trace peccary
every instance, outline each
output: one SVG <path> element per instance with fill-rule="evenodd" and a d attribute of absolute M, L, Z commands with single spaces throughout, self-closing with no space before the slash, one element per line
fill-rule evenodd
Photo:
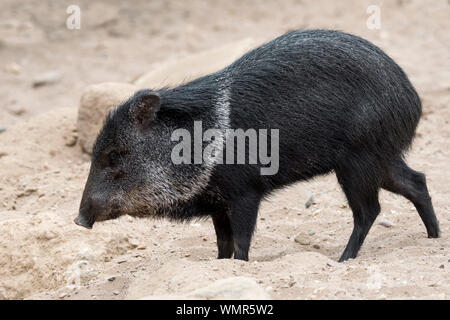
<path fill-rule="evenodd" d="M 90 228 L 97 221 L 113 219 L 125 214 L 142 217 L 163 217 L 183 221 L 198 218 L 212 217 L 217 237 L 218 257 L 248 260 L 248 251 L 256 223 L 260 200 L 274 191 L 297 182 L 334 171 L 353 212 L 354 228 L 340 261 L 355 257 L 380 210 L 378 196 L 380 188 L 402 195 L 414 204 L 426 228 L 429 237 L 439 237 L 440 231 L 423 174 L 408 167 L 403 156 L 411 145 L 421 114 L 421 103 L 417 93 L 401 68 L 378 47 L 359 37 L 338 31 L 311 30 L 289 32 L 249 52 L 229 66 L 219 71 L 173 88 L 141 90 L 109 114 L 94 146 L 90 171 L 75 223 Z M 211 140 L 216 154 L 232 154 L 238 151 L 238 146 L 225 144 L 229 128 L 267 130 L 268 147 L 278 146 L 278 166 L 275 174 L 262 174 L 260 169 L 268 165 L 261 160 L 251 163 L 229 164 L 212 157 L 195 162 L 174 163 L 171 155 L 176 145 L 173 134 L 177 129 L 195 135 L 195 121 L 201 121 L 203 129 L 216 128 L 219 134 Z M 248 134 L 245 138 L 245 159 L 252 158 Z M 196 156 L 187 147 L 187 156 Z M 272 129 L 279 130 L 276 138 Z M 198 148 L 188 141 L 189 147 Z"/>

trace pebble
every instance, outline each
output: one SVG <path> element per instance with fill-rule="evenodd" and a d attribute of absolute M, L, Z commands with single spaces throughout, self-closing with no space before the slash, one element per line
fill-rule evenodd
<path fill-rule="evenodd" d="M 315 249 L 320 249 L 320 245 L 316 244 L 314 244 L 313 247 Z"/>
<path fill-rule="evenodd" d="M 316 210 L 312 213 L 312 215 L 313 217 L 317 216 L 322 210 L 320 209 Z"/>
<path fill-rule="evenodd" d="M 309 245 L 311 243 L 309 239 L 303 234 L 301 234 L 297 235 L 294 239 L 294 241 L 302 245 Z"/>
<path fill-rule="evenodd" d="M 75 146 L 78 139 L 78 136 L 77 135 L 73 135 L 66 141 L 65 146 L 70 147 L 71 147 Z"/>
<path fill-rule="evenodd" d="M 312 204 L 314 204 L 313 194 L 312 193 L 308 191 L 308 199 L 305 204 L 305 208 L 309 208 Z"/>
<path fill-rule="evenodd" d="M 10 63 L 4 66 L 4 70 L 8 73 L 15 74 L 20 74 L 22 69 L 22 68 L 19 64 L 15 63 Z"/>
<path fill-rule="evenodd" d="M 113 281 L 117 278 L 115 276 L 111 276 L 113 277 L 108 278 L 108 281 L 112 282 Z"/>
<path fill-rule="evenodd" d="M 6 128 L 4 127 L 0 127 L 0 133 L 4 132 L 5 130 L 6 132 Z"/>
<path fill-rule="evenodd" d="M 17 106 L 11 106 L 7 108 L 9 113 L 10 113 L 16 116 L 20 116 L 26 113 L 27 109 L 23 107 Z"/>
<path fill-rule="evenodd" d="M 55 71 L 50 71 L 39 75 L 34 78 L 33 83 L 33 87 L 35 88 L 46 85 L 51 84 L 58 82 L 61 78 L 61 74 L 59 72 Z"/>
<path fill-rule="evenodd" d="M 387 220 L 380 220 L 378 223 L 378 224 L 387 228 L 390 228 L 395 225 L 391 222 Z"/>
<path fill-rule="evenodd" d="M 119 295 L 119 291 L 118 290 L 114 290 L 116 291 L 113 291 L 114 296 L 115 295 Z"/>
<path fill-rule="evenodd" d="M 185 256 L 186 257 L 190 257 L 192 255 L 190 253 L 186 253 Z"/>
<path fill-rule="evenodd" d="M 134 239 L 130 239 L 132 240 L 129 240 L 129 243 L 132 248 L 136 248 L 140 245 L 139 244 L 138 240 Z"/>

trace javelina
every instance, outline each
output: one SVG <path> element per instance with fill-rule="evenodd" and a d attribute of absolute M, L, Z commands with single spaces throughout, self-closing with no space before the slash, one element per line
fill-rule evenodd
<path fill-rule="evenodd" d="M 424 223 L 429 237 L 438 238 L 440 231 L 423 174 L 406 166 L 403 155 L 410 146 L 421 114 L 421 101 L 402 69 L 379 48 L 359 37 L 336 31 L 312 30 L 289 32 L 253 50 L 222 70 L 174 88 L 140 91 L 109 114 L 94 146 L 90 171 L 75 223 L 89 228 L 97 221 L 112 219 L 121 215 L 165 217 L 184 221 L 194 218 L 211 217 L 217 234 L 218 257 L 248 260 L 248 253 L 261 199 L 273 191 L 294 183 L 334 171 L 353 212 L 354 228 L 340 261 L 355 257 L 380 209 L 378 195 L 380 188 L 402 195 L 414 204 Z M 218 153 L 235 153 L 238 147 L 225 145 L 228 129 L 278 129 L 278 140 L 269 139 L 269 147 L 278 144 L 278 171 L 274 174 L 261 174 L 260 170 L 266 163 L 227 164 L 208 158 L 200 162 L 175 164 L 170 156 L 176 144 L 171 134 L 177 129 L 195 135 L 194 120 L 201 121 L 203 128 L 216 128 L 220 132 L 214 143 Z M 253 155 L 245 148 L 246 159 Z M 249 147 L 248 138 L 244 144 Z"/>

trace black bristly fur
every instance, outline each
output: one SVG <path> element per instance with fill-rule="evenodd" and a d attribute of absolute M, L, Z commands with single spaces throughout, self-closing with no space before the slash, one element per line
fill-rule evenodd
<path fill-rule="evenodd" d="M 101 220 L 117 216 L 117 211 L 140 216 L 150 215 L 182 220 L 211 216 L 217 235 L 219 258 L 234 258 L 247 260 L 249 248 L 261 199 L 274 191 L 290 184 L 334 171 L 351 207 L 354 217 L 354 229 L 340 261 L 355 257 L 379 211 L 378 194 L 380 187 L 402 195 L 415 205 L 426 227 L 429 237 L 439 237 L 439 228 L 427 189 L 424 175 L 409 168 L 402 158 L 410 146 L 421 115 L 421 102 L 415 90 L 400 67 L 376 46 L 358 37 L 337 31 L 313 30 L 290 32 L 251 51 L 223 70 L 171 89 L 157 90 L 162 105 L 147 133 L 138 133 L 128 112 L 137 98 L 146 92 L 142 91 L 120 106 L 108 119 L 95 144 L 91 169 L 79 213 L 86 221 Z M 217 127 L 217 96 L 224 87 L 229 91 L 229 128 L 256 129 L 279 129 L 279 172 L 274 175 L 260 176 L 259 165 L 215 165 L 205 184 L 201 178 L 205 171 L 204 165 L 174 165 L 170 160 L 170 151 L 174 144 L 170 140 L 170 133 L 177 128 L 185 128 L 192 132 L 193 120 L 202 120 L 204 129 Z M 126 151 L 120 167 L 125 177 L 119 181 L 112 179 L 98 161 L 111 147 L 118 146 Z M 198 185 L 202 186 L 189 197 L 182 198 Z M 171 179 L 171 185 L 161 178 L 161 171 Z"/>

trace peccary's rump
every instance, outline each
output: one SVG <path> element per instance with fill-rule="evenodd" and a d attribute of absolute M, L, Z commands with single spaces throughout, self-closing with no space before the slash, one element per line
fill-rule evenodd
<path fill-rule="evenodd" d="M 354 257 L 379 212 L 378 193 L 380 187 L 403 195 L 415 204 L 427 228 L 428 236 L 438 236 L 439 230 L 423 175 L 407 167 L 403 160 L 403 154 L 411 144 L 421 113 L 420 99 L 402 69 L 376 46 L 358 37 L 337 31 L 313 30 L 290 32 L 249 52 L 225 69 L 174 88 L 140 91 L 109 115 L 94 147 L 91 169 L 76 222 L 89 228 L 95 222 L 128 214 L 138 216 L 160 216 L 184 220 L 196 217 L 212 217 L 216 232 L 220 258 L 248 259 L 248 251 L 261 199 L 273 191 L 295 182 L 334 171 L 354 213 L 355 227 L 341 260 Z M 262 145 L 258 143 L 252 150 L 252 132 L 263 138 L 273 163 L 269 164 L 260 158 Z M 243 129 L 245 149 L 227 143 L 232 129 Z M 183 139 L 182 163 L 175 163 L 174 158 Z M 205 131 L 214 128 L 214 139 L 205 139 Z M 273 165 L 275 170 L 263 175 L 261 169 Z M 243 149 L 245 163 L 235 162 Z M 207 146 L 213 147 L 214 153 L 204 154 Z"/>

